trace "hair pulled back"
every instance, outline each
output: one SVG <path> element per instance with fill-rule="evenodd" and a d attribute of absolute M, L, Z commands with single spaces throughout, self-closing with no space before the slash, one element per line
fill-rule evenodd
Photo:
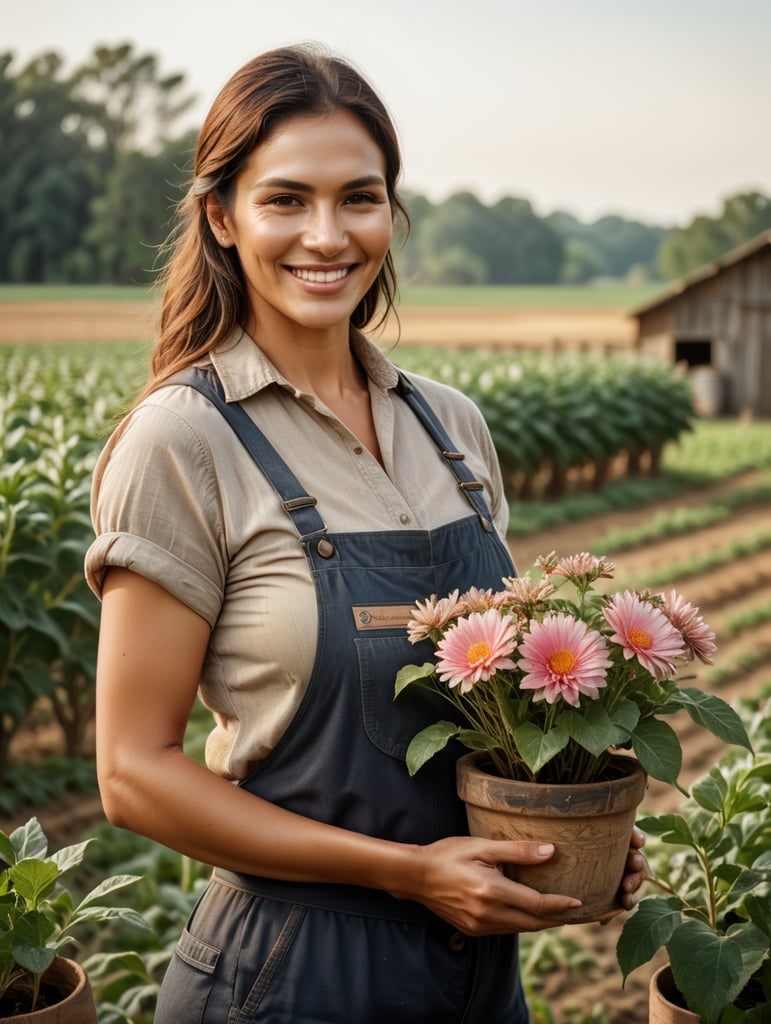
<path fill-rule="evenodd" d="M 193 183 L 177 207 L 177 223 L 165 247 L 169 257 L 160 279 L 165 286 L 158 337 L 153 352 L 148 390 L 221 343 L 235 327 L 246 322 L 248 312 L 246 290 L 236 248 L 222 248 L 212 234 L 205 212 L 204 197 L 211 192 L 225 209 L 233 202 L 236 179 L 256 147 L 289 118 L 298 115 L 321 115 L 343 109 L 358 117 L 384 154 L 387 191 L 393 215 L 409 224 L 407 213 L 395 190 L 402 166 L 397 134 L 386 108 L 370 85 L 352 65 L 311 45 L 278 48 L 255 57 L 236 72 L 217 95 L 201 129 L 195 154 Z M 395 268 L 389 251 L 379 274 L 350 317 L 356 328 L 369 324 L 382 304 L 381 324 L 394 304 L 396 288 Z"/>

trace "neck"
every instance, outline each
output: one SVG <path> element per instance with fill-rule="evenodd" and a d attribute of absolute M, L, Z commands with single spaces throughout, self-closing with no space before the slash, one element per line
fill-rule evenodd
<path fill-rule="evenodd" d="M 347 324 L 334 330 L 315 332 L 299 330 L 291 332 L 291 337 L 287 333 L 261 330 L 249 332 L 259 346 L 280 373 L 292 384 L 303 392 L 314 394 L 325 400 L 336 397 L 341 397 L 352 390 L 358 391 L 366 388 L 366 378 L 350 347 L 349 328 Z"/>

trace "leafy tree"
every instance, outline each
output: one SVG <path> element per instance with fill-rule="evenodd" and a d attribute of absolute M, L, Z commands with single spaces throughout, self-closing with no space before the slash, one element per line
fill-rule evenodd
<path fill-rule="evenodd" d="M 136 151 L 157 152 L 165 145 L 173 125 L 192 106 L 194 95 L 181 93 L 185 83 L 183 73 L 161 75 L 157 57 L 152 54 L 137 54 L 130 42 L 111 47 L 101 44 L 94 48 L 88 62 L 73 73 L 71 85 L 74 95 L 103 109 L 106 115 L 104 125 L 111 147 L 117 152 Z"/>
<path fill-rule="evenodd" d="M 12 53 L 0 54 L 0 140 L 5 170 L 0 202 L 0 280 L 33 282 L 58 281 L 119 281 L 147 279 L 143 270 L 153 263 L 147 254 L 164 239 L 171 206 L 191 142 L 189 135 L 172 143 L 167 137 L 173 123 L 189 106 L 192 98 L 182 94 L 183 75 L 161 76 L 155 56 L 136 54 L 129 43 L 116 47 L 96 46 L 89 61 L 67 76 L 60 56 L 50 51 L 34 58 L 15 74 Z"/>
<path fill-rule="evenodd" d="M 655 276 L 658 251 L 669 229 L 645 224 L 615 215 L 606 216 L 585 224 L 567 212 L 558 211 L 546 218 L 551 226 L 561 234 L 568 244 L 562 280 L 579 283 L 600 275 L 605 275 L 616 278 L 624 278 L 631 273 L 638 273 L 641 267 L 646 268 L 651 276 Z"/>
<path fill-rule="evenodd" d="M 558 234 L 536 215 L 526 200 L 506 197 L 491 207 L 486 206 L 473 194 L 467 191 L 454 194 L 425 215 L 417 233 L 417 244 L 423 268 L 428 280 L 438 283 L 458 283 L 463 276 L 467 283 L 507 284 L 526 283 L 546 283 L 558 280 L 563 256 L 563 243 Z M 465 256 L 469 260 L 466 271 L 461 265 Z"/>
<path fill-rule="evenodd" d="M 702 266 L 720 257 L 732 249 L 743 244 L 764 231 L 771 229 L 771 198 L 758 192 L 751 192 L 736 195 L 725 200 L 721 213 L 716 219 L 702 214 L 694 218 L 686 227 L 676 228 L 662 244 L 658 255 L 658 265 L 663 277 L 674 278 L 685 276 Z"/>
<path fill-rule="evenodd" d="M 156 155 L 135 151 L 119 152 L 115 165 L 105 178 L 103 193 L 94 199 L 91 206 L 91 221 L 83 239 L 90 264 L 104 279 L 121 284 L 150 283 L 160 265 L 159 248 L 170 230 L 175 205 L 182 196 L 182 187 L 188 175 L 182 161 L 191 154 L 195 140 L 189 135 L 169 143 Z"/>
<path fill-rule="evenodd" d="M 92 197 L 97 192 L 107 159 L 97 108 L 74 97 L 62 72 L 62 60 L 54 53 L 45 53 L 31 60 L 15 77 L 12 72 L 12 54 L 0 55 L 0 141 L 5 166 L 3 188 L 0 192 L 0 280 L 43 281 L 66 280 L 68 259 L 80 244 Z"/>

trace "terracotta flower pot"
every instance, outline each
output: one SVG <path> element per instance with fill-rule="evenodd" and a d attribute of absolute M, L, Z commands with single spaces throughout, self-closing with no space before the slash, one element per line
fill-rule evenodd
<path fill-rule="evenodd" d="M 670 999 L 677 993 L 670 967 L 666 965 L 654 973 L 650 980 L 649 995 L 649 1024 L 699 1024 L 700 1019 L 698 1015 L 678 1005 Z"/>
<path fill-rule="evenodd" d="M 470 834 L 494 839 L 512 839 L 553 843 L 556 851 L 547 863 L 536 865 L 505 865 L 504 870 L 507 876 L 539 891 L 573 896 L 582 900 L 582 906 L 564 913 L 561 918 L 567 923 L 577 923 L 594 919 L 619 907 L 617 896 L 623 875 L 637 808 L 645 793 L 646 775 L 636 759 L 620 756 L 612 758 L 613 779 L 586 784 L 542 784 L 504 779 L 483 769 L 489 757 L 483 750 L 461 756 L 457 763 L 457 786 L 460 799 L 465 800 Z"/>
<path fill-rule="evenodd" d="M 79 963 L 63 957 L 57 957 L 43 976 L 41 982 L 41 992 L 46 992 L 48 1005 L 32 1011 L 10 1016 L 0 1016 L 0 1021 L 8 1021 L 12 1024 L 97 1024 L 97 1015 L 95 1003 L 87 974 Z M 59 1000 L 54 1003 L 55 993 L 60 993 Z M 0 1009 L 0 1014 L 6 1011 Z"/>

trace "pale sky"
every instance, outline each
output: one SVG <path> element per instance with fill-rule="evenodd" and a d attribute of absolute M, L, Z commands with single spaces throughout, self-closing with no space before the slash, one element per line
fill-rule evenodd
<path fill-rule="evenodd" d="M 587 221 L 611 212 L 661 225 L 687 224 L 696 213 L 717 214 L 725 197 L 754 188 L 771 196 L 771 0 L 383 0 L 206 0 L 0 0 L 0 49 L 15 53 L 14 72 L 29 58 L 51 48 L 65 57 L 68 69 L 84 60 L 95 45 L 127 43 L 158 56 L 162 73 L 184 72 L 189 89 L 199 97 L 192 122 L 198 126 L 217 91 L 234 70 L 257 53 L 287 43 L 315 40 L 355 62 L 381 93 L 397 124 L 405 156 L 404 185 L 437 201 L 467 187 L 488 203 L 508 194 L 528 198 L 541 216 L 562 208 Z"/>

